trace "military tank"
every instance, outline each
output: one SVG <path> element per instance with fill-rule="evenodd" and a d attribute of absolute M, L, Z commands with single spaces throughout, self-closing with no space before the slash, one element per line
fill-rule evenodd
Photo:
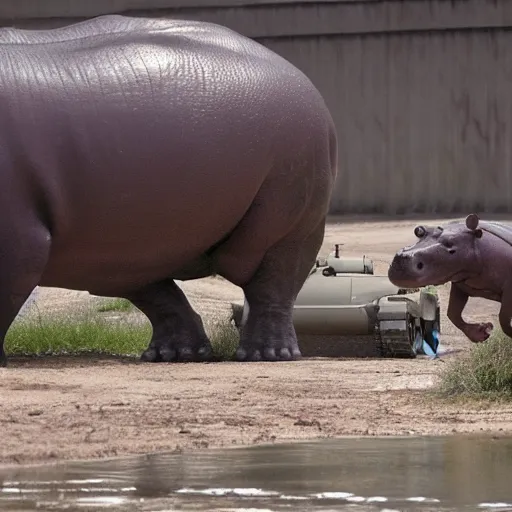
<path fill-rule="evenodd" d="M 299 343 L 303 355 L 339 355 L 396 358 L 413 358 L 420 354 L 436 355 L 439 342 L 440 324 L 440 309 L 437 295 L 426 289 L 402 289 L 392 284 L 386 276 L 375 275 L 373 261 L 366 256 L 358 257 L 345 257 L 340 254 L 341 244 L 336 244 L 333 251 L 326 258 L 317 260 L 297 297 L 294 307 L 293 320 Z M 232 304 L 232 320 L 239 329 L 243 326 L 247 310 L 244 305 Z M 339 349 L 343 342 L 344 350 Z"/>

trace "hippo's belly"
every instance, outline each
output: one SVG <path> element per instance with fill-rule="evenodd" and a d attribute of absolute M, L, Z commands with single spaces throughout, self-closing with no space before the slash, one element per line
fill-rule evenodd
<path fill-rule="evenodd" d="M 502 297 L 502 291 L 497 286 L 496 289 L 489 289 L 489 283 L 481 283 L 476 280 L 472 281 L 468 281 L 462 282 L 457 282 L 456 284 L 460 289 L 466 293 L 471 297 L 478 297 L 497 302 L 500 302 Z"/>
<path fill-rule="evenodd" d="M 40 179 L 50 188 L 46 195 L 50 200 L 52 243 L 50 258 L 41 285 L 83 289 L 104 295 L 169 276 L 203 254 L 230 233 L 248 210 L 276 160 L 273 156 L 270 141 L 261 138 L 258 144 L 253 143 L 262 128 L 251 123 L 234 133 L 229 133 L 234 123 L 224 122 L 205 116 L 196 121 L 188 119 L 181 108 L 157 112 L 142 108 L 129 116 L 124 110 L 113 112 L 104 124 L 85 114 L 79 123 L 81 130 L 78 134 L 75 126 L 53 124 L 53 139 L 65 141 L 50 153 L 41 151 L 40 161 L 49 167 L 40 166 Z"/>
<path fill-rule="evenodd" d="M 85 165 L 78 174 L 63 181 L 66 185 L 64 205 L 56 207 L 50 257 L 40 285 L 84 289 L 94 293 L 106 295 L 123 289 L 170 276 L 197 260 L 232 231 L 250 207 L 268 170 L 264 162 L 259 169 L 242 152 L 235 161 L 224 154 L 207 158 L 204 148 L 185 152 L 171 144 L 170 149 L 154 148 L 156 157 L 150 159 L 145 150 L 131 150 L 129 160 L 119 158 L 110 166 L 105 162 L 90 167 Z"/>

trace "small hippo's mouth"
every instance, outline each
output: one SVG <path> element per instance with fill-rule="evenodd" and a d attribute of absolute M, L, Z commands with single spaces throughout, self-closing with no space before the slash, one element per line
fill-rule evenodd
<path fill-rule="evenodd" d="M 450 280 L 450 276 L 440 276 L 438 272 L 429 271 L 424 262 L 418 259 L 407 255 L 397 254 L 394 258 L 388 270 L 388 279 L 396 286 L 403 288 L 418 288 L 431 285 L 436 286 L 442 285 Z"/>
<path fill-rule="evenodd" d="M 391 270 L 388 273 L 388 278 L 392 284 L 396 286 L 401 288 L 408 289 L 418 288 L 429 285 L 429 284 L 436 285 L 436 284 L 430 282 L 430 280 L 422 278 L 402 272 L 396 272 Z"/>
<path fill-rule="evenodd" d="M 388 270 L 388 277 L 393 285 L 403 288 L 411 288 L 417 286 L 418 276 L 411 272 L 412 267 L 411 262 L 411 258 L 397 254 L 393 259 Z"/>

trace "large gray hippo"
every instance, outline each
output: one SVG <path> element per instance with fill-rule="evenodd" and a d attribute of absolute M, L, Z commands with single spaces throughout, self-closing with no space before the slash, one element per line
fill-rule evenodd
<path fill-rule="evenodd" d="M 0 30 L 0 359 L 5 366 L 4 336 L 35 285 L 85 290 L 97 295 L 129 298 L 150 320 L 154 335 L 141 358 L 146 361 L 198 361 L 211 359 L 211 347 L 201 320 L 173 279 L 188 280 L 217 274 L 242 288 L 250 309 L 237 352 L 237 360 L 289 360 L 301 357 L 292 321 L 292 307 L 321 246 L 331 194 L 337 171 L 337 140 L 332 118 L 319 92 L 301 71 L 265 47 L 224 27 L 202 22 L 105 16 L 60 29 L 42 31 Z"/>

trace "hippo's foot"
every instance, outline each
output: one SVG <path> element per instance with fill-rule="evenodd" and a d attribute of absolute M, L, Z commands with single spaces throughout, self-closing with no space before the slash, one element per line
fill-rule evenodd
<path fill-rule="evenodd" d="M 485 341 L 489 338 L 493 328 L 493 324 L 488 322 L 486 323 L 481 323 L 475 324 L 471 323 L 464 326 L 463 331 L 466 336 L 474 343 L 480 343 Z"/>
<path fill-rule="evenodd" d="M 153 328 L 153 334 L 150 344 L 141 356 L 141 360 L 147 362 L 193 362 L 208 361 L 213 359 L 213 350 L 204 329 L 201 318 L 193 309 L 182 291 L 172 279 L 152 284 L 126 297 L 149 318 Z"/>
<path fill-rule="evenodd" d="M 255 308 L 251 308 L 247 324 L 243 327 L 240 345 L 236 352 L 236 360 L 241 361 L 288 361 L 301 359 L 301 355 L 291 317 L 291 308 L 273 311 L 263 310 L 259 311 Z"/>

